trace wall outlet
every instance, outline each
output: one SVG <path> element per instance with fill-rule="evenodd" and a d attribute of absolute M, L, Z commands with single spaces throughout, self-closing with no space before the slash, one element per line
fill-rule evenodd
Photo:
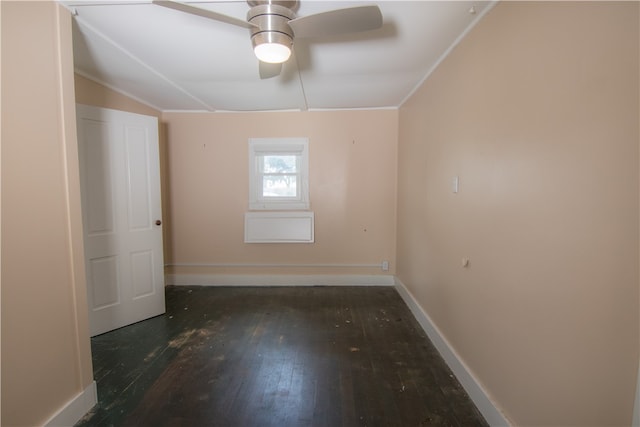
<path fill-rule="evenodd" d="M 389 269 L 389 262 L 387 261 L 383 261 L 381 267 L 382 265 L 382 270 L 384 271 L 388 271 Z"/>

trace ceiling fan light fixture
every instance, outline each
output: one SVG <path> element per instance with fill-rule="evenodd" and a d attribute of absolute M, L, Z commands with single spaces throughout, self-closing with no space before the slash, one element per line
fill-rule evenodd
<path fill-rule="evenodd" d="M 254 48 L 254 52 L 256 56 L 260 61 L 270 63 L 282 63 L 287 61 L 291 54 L 292 39 L 285 34 L 274 32 L 264 32 L 256 34 L 252 39 Z"/>
<path fill-rule="evenodd" d="M 256 56 L 260 61 L 268 63 L 281 63 L 286 62 L 289 58 L 291 54 L 290 48 L 284 45 L 277 43 L 265 43 L 258 45 L 254 48 L 254 52 Z"/>
<path fill-rule="evenodd" d="M 286 62 L 291 55 L 293 43 L 293 32 L 287 23 L 296 16 L 292 10 L 278 3 L 285 3 L 268 0 L 253 0 L 248 3 L 253 6 L 249 11 L 247 15 L 247 21 L 257 27 L 252 29 L 251 39 L 255 54 L 258 59 L 263 62 L 276 64 Z"/>

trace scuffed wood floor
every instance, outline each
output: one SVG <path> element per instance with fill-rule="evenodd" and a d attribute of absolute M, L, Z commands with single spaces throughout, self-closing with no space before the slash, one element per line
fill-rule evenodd
<path fill-rule="evenodd" d="M 387 287 L 166 287 L 167 314 L 92 338 L 94 372 L 100 403 L 75 426 L 185 426 L 275 426 L 282 427 L 317 426 L 487 426 L 484 420 L 430 342 L 396 291 Z"/>

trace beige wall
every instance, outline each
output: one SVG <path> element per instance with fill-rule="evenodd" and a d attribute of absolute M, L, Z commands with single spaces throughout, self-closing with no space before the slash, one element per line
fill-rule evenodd
<path fill-rule="evenodd" d="M 172 250 L 168 257 L 170 263 L 239 264 L 375 264 L 387 259 L 391 264 L 389 273 L 393 274 L 395 254 L 395 210 L 397 123 L 398 112 L 394 110 L 371 111 L 250 113 L 167 113 L 162 116 L 169 136 L 168 165 Z M 248 205 L 248 139 L 252 137 L 284 137 L 289 136 L 310 138 L 310 190 L 311 208 L 315 213 L 315 244 L 243 244 L 244 215 Z M 336 267 L 279 269 L 239 268 L 193 268 L 179 267 L 170 272 L 209 274 L 221 273 L 366 274 L 382 274 L 381 268 L 340 268 Z"/>
<path fill-rule="evenodd" d="M 517 426 L 575 425 L 630 425 L 638 360 L 638 269 L 639 23 L 638 2 L 608 3 L 501 2 L 471 32 L 400 111 L 398 234 L 398 278 L 407 286 L 479 380 Z M 452 194 L 450 181 L 459 174 L 460 193 Z M 470 257 L 469 268 L 461 268 L 461 258 Z"/>
<path fill-rule="evenodd" d="M 93 380 L 87 319 L 75 127 L 71 41 L 71 16 L 54 2 L 1 2 L 2 76 L 2 223 L 1 238 L 2 264 L 1 280 L 2 374 L 2 426 L 35 426 L 43 423 L 89 386 Z"/>
<path fill-rule="evenodd" d="M 74 77 L 75 85 L 76 103 L 105 108 L 113 109 L 151 116 L 161 118 L 161 113 L 157 110 L 120 93 L 114 91 L 102 85 L 75 73 Z"/>

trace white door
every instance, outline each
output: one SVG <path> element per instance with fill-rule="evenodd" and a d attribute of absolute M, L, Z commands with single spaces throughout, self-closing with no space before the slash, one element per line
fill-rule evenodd
<path fill-rule="evenodd" d="M 86 267 L 87 277 L 90 331 L 93 336 L 161 314 L 165 313 L 159 160 L 158 131 L 157 118 L 113 110 L 77 105 L 77 120 Z"/>

